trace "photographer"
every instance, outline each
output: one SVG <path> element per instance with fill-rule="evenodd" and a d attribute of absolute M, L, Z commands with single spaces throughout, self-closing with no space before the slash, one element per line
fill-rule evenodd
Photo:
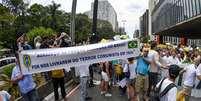
<path fill-rule="evenodd" d="M 55 40 L 59 42 L 58 46 L 61 47 L 70 47 L 71 45 L 71 37 L 67 34 L 64 32 L 62 32 L 59 38 L 58 38 Z"/>

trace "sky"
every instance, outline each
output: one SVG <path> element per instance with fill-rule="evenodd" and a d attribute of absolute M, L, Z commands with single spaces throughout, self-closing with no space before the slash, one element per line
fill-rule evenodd
<path fill-rule="evenodd" d="M 119 25 L 119 26 L 123 26 L 123 22 L 121 21 L 125 20 L 125 28 L 127 33 L 131 36 L 134 32 L 134 30 L 138 28 L 139 30 L 139 17 L 142 16 L 142 15 L 148 7 L 148 0 L 108 0 L 110 3 L 114 8 L 117 14 Z M 91 6 L 91 2 L 95 1 L 93 0 L 77 0 L 77 13 L 83 13 L 89 10 L 90 10 Z M 68 12 L 71 12 L 72 0 L 53 0 L 54 1 L 57 3 L 61 4 L 61 8 L 59 9 L 64 10 Z M 31 4 L 38 3 L 46 6 L 47 5 L 51 4 L 51 2 L 52 0 L 24 0 L 27 1 Z"/>

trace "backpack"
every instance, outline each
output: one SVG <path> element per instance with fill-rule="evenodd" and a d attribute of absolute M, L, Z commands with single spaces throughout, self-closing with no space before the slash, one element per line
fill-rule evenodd
<path fill-rule="evenodd" d="M 164 78 L 161 82 L 158 88 L 156 88 L 153 94 L 152 96 L 151 94 L 150 101 L 160 101 L 160 98 L 167 94 L 169 91 L 170 90 L 175 87 L 177 86 L 173 83 L 169 84 L 160 94 L 161 85 L 162 87 L 163 81 L 167 78 Z"/>

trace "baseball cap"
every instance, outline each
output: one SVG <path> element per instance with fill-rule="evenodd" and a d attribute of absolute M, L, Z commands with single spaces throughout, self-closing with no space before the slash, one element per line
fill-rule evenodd
<path fill-rule="evenodd" d="M 169 68 L 169 76 L 175 78 L 179 75 L 181 69 L 180 68 L 178 65 L 170 65 Z"/>
<path fill-rule="evenodd" d="M 61 34 L 62 38 L 63 37 L 67 35 L 67 33 L 63 32 Z"/>

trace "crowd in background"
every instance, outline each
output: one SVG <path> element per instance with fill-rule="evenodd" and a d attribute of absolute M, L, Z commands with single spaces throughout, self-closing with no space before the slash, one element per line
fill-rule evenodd
<path fill-rule="evenodd" d="M 146 43 L 142 45 L 141 49 L 141 53 L 139 57 L 133 57 L 123 60 L 124 59 L 118 60 L 108 61 L 100 63 L 101 71 L 101 90 L 100 94 L 104 94 L 107 98 L 108 97 L 112 96 L 112 91 L 111 86 L 116 84 L 119 85 L 120 95 L 127 95 L 127 98 L 131 101 L 157 101 L 155 93 L 163 94 L 157 97 L 162 101 L 183 101 L 184 98 L 186 101 L 190 101 L 189 100 L 193 88 L 195 85 L 196 76 L 200 81 L 200 71 L 201 67 L 200 63 L 201 59 L 201 56 L 199 48 L 195 48 L 178 45 L 179 46 L 169 45 L 164 45 L 162 46 L 153 41 L 148 44 Z M 176 82 L 179 76 L 184 75 L 182 86 L 182 90 L 178 91 L 177 86 L 178 82 Z M 156 88 L 159 88 L 158 92 L 157 93 Z M 125 83 L 124 85 L 121 83 Z"/>

